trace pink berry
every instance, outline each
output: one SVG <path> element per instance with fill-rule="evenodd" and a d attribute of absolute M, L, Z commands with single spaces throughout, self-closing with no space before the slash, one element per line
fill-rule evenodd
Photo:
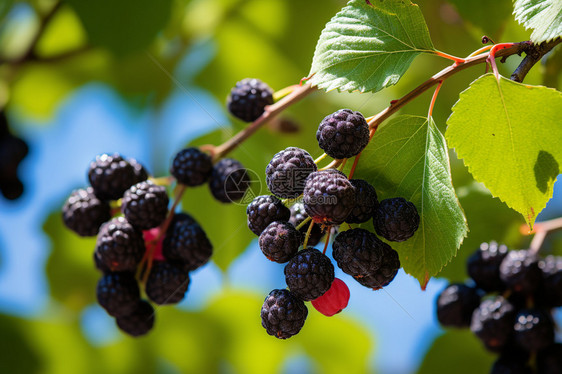
<path fill-rule="evenodd" d="M 332 316 L 340 312 L 347 306 L 350 296 L 350 292 L 346 284 L 338 278 L 335 278 L 330 289 L 321 296 L 311 302 L 315 309 L 327 316 Z"/>
<path fill-rule="evenodd" d="M 151 245 L 149 243 L 157 239 L 160 233 L 160 228 L 156 227 L 148 230 L 143 231 L 143 237 L 145 241 L 147 250 L 151 250 Z M 166 261 L 162 253 L 162 245 L 164 237 L 163 235 L 158 241 L 153 251 L 153 260 L 158 261 Z"/>

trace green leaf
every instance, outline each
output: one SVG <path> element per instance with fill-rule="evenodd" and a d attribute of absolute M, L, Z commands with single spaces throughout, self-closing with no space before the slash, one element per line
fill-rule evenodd
<path fill-rule="evenodd" d="M 462 374 L 485 373 L 489 372 L 495 358 L 494 355 L 486 351 L 482 344 L 478 341 L 477 337 L 468 330 L 455 330 L 451 329 L 441 336 L 436 339 L 426 355 L 417 374 L 447 374 L 453 371 L 457 374 Z"/>
<path fill-rule="evenodd" d="M 355 177 L 365 179 L 375 185 L 380 199 L 395 197 L 403 197 L 415 204 L 421 219 L 419 228 L 412 238 L 402 243 L 390 243 L 399 253 L 401 263 L 405 271 L 418 279 L 423 288 L 431 276 L 435 275 L 454 257 L 468 230 L 465 217 L 452 186 L 447 146 L 444 138 L 435 125 L 432 118 L 428 120 L 422 117 L 408 116 L 400 116 L 380 126 L 371 142 L 364 151 L 356 171 Z"/>
<path fill-rule="evenodd" d="M 562 108 L 562 93 L 550 88 L 520 84 L 502 77 L 498 82 L 492 74 L 488 74 L 473 82 L 468 89 L 461 93 L 459 101 L 454 105 L 452 114 L 447 121 L 448 127 L 446 134 L 449 144 L 463 160 L 476 180 L 481 182 L 490 190 L 492 194 L 523 215 L 528 224 L 532 226 L 538 213 L 545 207 L 553 192 L 553 185 L 560 171 L 559 164 L 562 160 L 562 150 L 560 143 L 562 132 L 559 121 Z"/>
<path fill-rule="evenodd" d="M 514 5 L 514 11 L 515 19 L 520 23 L 524 25 L 526 29 L 532 28 L 531 40 L 536 43 L 553 40 L 558 37 L 562 36 L 562 1 L 558 0 L 515 0 Z"/>
<path fill-rule="evenodd" d="M 68 2 L 74 9 L 82 21 L 92 43 L 109 48 L 114 53 L 121 55 L 144 48 L 154 39 L 157 34 L 167 23 L 170 17 L 172 0 L 153 1 L 149 0 L 103 0 L 93 1 L 69 0 Z"/>
<path fill-rule="evenodd" d="M 327 90 L 356 91 L 377 91 L 397 83 L 415 57 L 422 52 L 433 53 L 434 49 L 422 14 L 417 5 L 405 0 L 372 1 L 370 6 L 363 0 L 353 0 L 328 22 L 319 39 L 313 59 L 310 75 L 314 74 L 309 83 Z"/>
<path fill-rule="evenodd" d="M 496 0 L 492 1 L 486 0 L 473 0 L 469 1 L 463 0 L 447 0 L 453 4 L 463 19 L 478 27 L 489 36 L 494 37 L 497 33 L 505 24 L 510 15 L 512 4 L 512 0 Z"/>

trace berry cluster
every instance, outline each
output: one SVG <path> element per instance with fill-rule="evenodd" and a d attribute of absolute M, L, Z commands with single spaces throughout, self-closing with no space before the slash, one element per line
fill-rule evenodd
<path fill-rule="evenodd" d="M 492 368 L 491 373 L 532 373 L 531 364 L 535 363 L 539 373 L 562 373 L 562 344 L 554 343 L 555 331 L 555 324 L 552 317 L 552 309 L 562 306 L 562 257 L 552 256 L 541 258 L 529 250 L 510 250 L 504 245 L 499 245 L 495 242 L 482 244 L 468 260 L 467 268 L 474 285 L 462 284 L 451 284 L 441 292 L 437 300 L 437 316 L 440 323 L 447 327 L 469 327 L 488 350 L 500 354 Z M 533 355 L 537 360 L 530 360 Z"/>
<path fill-rule="evenodd" d="M 170 203 L 166 187 L 154 183 L 155 179 L 150 178 L 145 168 L 134 159 L 126 159 L 118 154 L 104 154 L 98 156 L 90 165 L 88 172 L 90 187 L 73 191 L 62 208 L 63 221 L 67 227 L 81 236 L 97 236 L 94 258 L 95 265 L 103 274 L 97 285 L 97 298 L 99 303 L 116 321 L 118 328 L 133 336 L 145 335 L 152 328 L 154 321 L 154 310 L 150 302 L 160 305 L 178 303 L 184 298 L 190 283 L 190 272 L 207 263 L 212 255 L 213 247 L 202 227 L 193 217 L 186 213 L 176 213 L 167 209 Z M 237 160 L 223 159 L 214 165 L 210 156 L 195 148 L 187 148 L 177 153 L 171 165 L 171 174 L 180 185 L 195 186 L 208 182 L 211 194 L 222 202 L 231 202 L 242 198 L 250 182 L 245 168 Z M 141 299 L 139 280 L 149 301 Z"/>
<path fill-rule="evenodd" d="M 8 121 L 4 111 L 0 111 L 0 191 L 6 199 L 13 200 L 17 199 L 22 195 L 24 188 L 23 184 L 20 180 L 17 173 L 18 166 L 28 153 L 28 146 L 23 140 L 11 134 L 8 125 Z"/>
<path fill-rule="evenodd" d="M 395 198 L 378 201 L 375 188 L 365 180 L 348 178 L 342 171 L 332 168 L 318 169 L 315 161 L 307 151 L 293 146 L 276 153 L 266 168 L 266 182 L 271 195 L 257 196 L 247 207 L 247 220 L 249 229 L 259 237 L 259 245 L 263 253 L 269 260 L 279 263 L 286 263 L 284 270 L 285 278 L 288 289 L 275 289 L 266 297 L 261 312 L 262 324 L 268 334 L 285 339 L 297 334 L 303 326 L 308 312 L 304 301 L 311 301 L 313 306 L 324 315 L 332 316 L 346 307 L 350 296 L 349 289 L 343 281 L 334 277 L 334 265 L 325 253 L 331 232 L 343 223 L 358 224 L 373 220 L 373 229 L 388 241 L 403 241 L 413 236 L 418 227 L 420 218 L 414 205 L 402 198 Z M 389 284 L 394 278 L 400 266 L 397 252 L 371 232 L 363 228 L 351 228 L 338 234 L 333 243 L 333 257 L 339 267 L 362 285 L 377 290 Z M 369 141 L 370 133 L 368 125 L 361 113 L 343 109 L 325 117 L 318 128 L 317 137 L 320 147 L 330 156 L 338 160 L 356 156 L 365 148 Z M 326 235 L 326 245 L 323 252 L 313 247 Z"/>

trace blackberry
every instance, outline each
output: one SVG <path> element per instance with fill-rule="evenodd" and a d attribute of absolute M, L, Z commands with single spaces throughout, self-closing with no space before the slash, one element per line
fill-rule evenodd
<path fill-rule="evenodd" d="M 133 158 L 127 158 L 127 162 L 129 162 L 133 168 L 135 173 L 136 179 L 136 183 L 139 183 L 148 180 L 149 176 L 148 172 L 147 171 L 144 166 L 135 159 Z"/>
<path fill-rule="evenodd" d="M 279 221 L 274 221 L 262 232 L 259 238 L 259 244 L 260 248 L 266 257 L 270 260 L 279 263 L 284 263 L 288 261 L 296 254 L 301 243 L 301 234 L 297 231 L 293 225 L 287 222 Z"/>
<path fill-rule="evenodd" d="M 137 179 L 134 167 L 120 155 L 116 153 L 112 155 L 106 154 L 98 155 L 95 160 L 90 163 L 90 167 L 88 173 L 90 183 L 97 197 L 102 200 L 116 200 L 122 197 L 123 193 L 131 186 L 136 183 Z"/>
<path fill-rule="evenodd" d="M 403 198 L 399 197 L 397 198 L 386 199 L 381 201 L 374 215 L 373 220 L 374 227 L 377 234 L 390 241 L 402 242 L 413 236 L 419 225 L 420 219 L 415 205 Z"/>
<path fill-rule="evenodd" d="M 0 191 L 6 199 L 11 200 L 15 200 L 19 198 L 23 194 L 24 190 L 24 186 L 19 178 L 15 177 L 14 179 L 6 180 L 0 180 Z"/>
<path fill-rule="evenodd" d="M 96 268 L 97 269 L 101 272 L 105 274 L 111 272 L 111 271 L 100 259 L 97 255 L 95 251 L 93 254 L 93 256 L 94 264 Z"/>
<path fill-rule="evenodd" d="M 170 172 L 179 183 L 188 186 L 196 186 L 204 184 L 208 180 L 211 175 L 213 166 L 211 157 L 207 154 L 202 152 L 197 148 L 192 147 L 184 149 L 177 153 L 172 163 Z"/>
<path fill-rule="evenodd" d="M 293 204 L 290 210 L 291 215 L 289 221 L 292 224 L 296 227 L 302 223 L 305 219 L 309 217 L 304 208 L 304 203 L 301 201 Z M 318 244 L 324 235 L 322 228 L 318 224 L 313 224 L 308 241 L 307 246 L 314 246 Z M 304 242 L 310 223 L 308 223 L 299 229 L 299 231 L 302 235 L 301 236 L 302 241 Z"/>
<path fill-rule="evenodd" d="M 261 309 L 261 314 L 262 326 L 266 329 L 267 333 L 280 339 L 286 339 L 297 334 L 303 327 L 308 314 L 307 308 L 302 300 L 297 297 L 291 292 L 285 289 L 275 289 L 265 298 L 264 303 Z"/>
<path fill-rule="evenodd" d="M 101 263 L 112 271 L 130 271 L 134 272 L 144 253 L 145 249 L 142 233 L 135 228 L 123 217 L 116 217 L 107 222 L 102 225 L 98 234 L 96 245 L 96 253 Z"/>
<path fill-rule="evenodd" d="M 536 360 L 537 369 L 539 374 L 562 374 L 562 343 L 556 343 L 538 352 Z"/>
<path fill-rule="evenodd" d="M 366 222 L 372 218 L 379 203 L 378 203 L 376 191 L 374 187 L 366 181 L 361 179 L 351 179 L 350 182 L 356 189 L 356 199 L 354 207 L 346 219 L 346 223 L 362 223 Z"/>
<path fill-rule="evenodd" d="M 335 278 L 329 290 L 321 296 L 310 302 L 314 307 L 317 310 L 325 316 L 332 316 L 342 311 L 348 304 L 350 296 L 350 291 L 346 284 L 338 278 Z"/>
<path fill-rule="evenodd" d="M 541 284 L 542 278 L 542 273 L 538 265 L 538 260 L 537 256 L 527 250 L 514 250 L 509 252 L 503 260 L 500 266 L 500 277 L 507 287 L 514 292 L 523 294 L 524 295 L 531 295 L 538 289 Z"/>
<path fill-rule="evenodd" d="M 270 195 L 262 195 L 257 197 L 248 205 L 246 210 L 247 216 L 247 223 L 250 230 L 255 234 L 259 236 L 269 224 L 275 221 L 288 221 L 291 215 L 290 209 L 286 207 L 281 200 L 274 196 Z"/>
<path fill-rule="evenodd" d="M 471 330 L 484 344 L 490 350 L 498 352 L 510 339 L 513 332 L 513 326 L 515 319 L 515 309 L 513 305 L 501 296 L 497 296 L 491 299 L 484 300 L 480 305 L 473 313 L 470 326 Z"/>
<path fill-rule="evenodd" d="M 305 209 L 308 215 L 317 223 L 329 225 L 335 225 L 343 223 L 355 205 L 355 188 L 343 174 L 333 170 L 325 170 L 312 173 L 307 179 L 303 194 L 303 198 Z"/>
<path fill-rule="evenodd" d="M 149 181 L 144 181 L 131 186 L 125 193 L 122 200 L 121 210 L 128 221 L 134 226 L 142 230 L 147 230 L 160 225 L 165 220 L 168 210 L 169 198 L 165 187 L 156 185 Z"/>
<path fill-rule="evenodd" d="M 188 271 L 180 264 L 168 261 L 154 261 L 146 282 L 145 291 L 149 299 L 159 305 L 170 304 L 174 304 L 179 302 L 184 298 L 189 286 L 190 280 Z"/>
<path fill-rule="evenodd" d="M 355 112 L 349 109 L 341 109 L 325 117 L 320 124 L 316 134 L 316 137 L 320 147 L 330 156 L 336 159 L 340 159 L 352 157 L 360 153 L 367 145 L 369 141 L 369 127 L 363 115 L 359 112 Z"/>
<path fill-rule="evenodd" d="M 381 266 L 373 272 L 365 276 L 354 276 L 354 279 L 363 286 L 377 290 L 388 285 L 395 277 L 401 266 L 398 253 L 389 246 L 383 246 Z"/>
<path fill-rule="evenodd" d="M 237 82 L 227 99 L 227 107 L 230 113 L 236 117 L 246 122 L 253 122 L 263 114 L 266 106 L 274 104 L 273 95 L 273 90 L 265 83 L 258 79 L 253 79 L 247 78 Z"/>
<path fill-rule="evenodd" d="M 548 306 L 558 307 L 562 305 L 562 257 L 556 256 L 548 256 L 539 262 L 539 268 L 541 269 L 543 277 L 543 286 L 540 291 L 540 297 L 541 302 Z"/>
<path fill-rule="evenodd" d="M 533 352 L 543 349 L 554 343 L 554 324 L 550 315 L 547 311 L 536 309 L 524 309 L 519 312 L 515 318 L 514 331 L 515 329 L 514 337 L 517 344 L 528 351 Z"/>
<path fill-rule="evenodd" d="M 0 118 L 5 135 L 0 138 L 0 190 L 6 199 L 10 200 L 14 200 L 20 197 L 23 193 L 24 187 L 18 176 L 18 168 L 20 163 L 28 153 L 29 149 L 27 143 L 23 140 L 10 134 L 7 124 L 7 120 L 4 115 L 2 120 Z"/>
<path fill-rule="evenodd" d="M 96 292 L 98 303 L 112 316 L 117 317 L 127 315 L 131 313 L 136 309 L 137 305 L 140 301 L 140 293 L 138 285 L 133 273 L 125 272 L 119 273 L 110 273 L 104 274 L 98 282 Z"/>
<path fill-rule="evenodd" d="M 94 193 L 93 188 L 89 187 L 86 189 L 75 190 L 66 201 L 62 209 L 62 215 L 64 224 L 70 229 L 81 236 L 95 236 L 98 232 L 101 225 L 105 222 L 111 219 L 111 214 L 109 202 L 99 200 Z"/>
<path fill-rule="evenodd" d="M 142 300 L 137 304 L 137 308 L 129 315 L 118 317 L 116 319 L 116 323 L 119 329 L 128 334 L 135 337 L 144 335 L 150 331 L 154 324 L 155 313 L 153 307 L 146 301 Z"/>
<path fill-rule="evenodd" d="M 285 278 L 287 285 L 293 294 L 305 301 L 313 300 L 321 296 L 330 288 L 334 278 L 334 267 L 330 260 L 326 255 L 314 248 L 308 248 L 302 250 L 289 261 L 284 270 Z"/>
<path fill-rule="evenodd" d="M 221 159 L 213 168 L 209 182 L 209 186 L 212 194 L 218 201 L 225 203 L 235 202 L 241 200 L 245 195 L 251 181 L 247 171 L 241 163 L 233 159 Z"/>
<path fill-rule="evenodd" d="M 473 312 L 480 304 L 480 296 L 477 289 L 461 284 L 451 284 L 444 289 L 439 295 L 437 299 L 437 317 L 441 325 L 449 327 L 469 327 L 471 323 L 471 319 Z"/>
<path fill-rule="evenodd" d="M 377 271 L 380 267 L 382 262 L 383 248 L 387 247 L 390 248 L 387 244 L 378 239 L 374 234 L 364 229 L 358 228 L 345 231 L 340 233 L 336 236 L 332 245 L 332 251 L 333 257 L 337 264 L 345 273 L 355 277 L 365 277 Z"/>
<path fill-rule="evenodd" d="M 175 215 L 166 233 L 162 247 L 162 252 L 165 258 L 182 262 L 187 270 L 191 271 L 196 269 L 208 262 L 213 252 L 213 247 L 205 232 L 197 222 L 190 216 L 184 213 L 180 213 Z"/>
<path fill-rule="evenodd" d="M 479 248 L 467 259 L 467 271 L 469 276 L 473 279 L 477 286 L 487 292 L 502 291 L 505 287 L 505 286 L 500 278 L 500 273 L 499 269 L 501 263 L 507 254 L 508 248 L 504 245 L 499 245 L 494 241 L 487 243 L 482 243 Z"/>
<path fill-rule="evenodd" d="M 284 150 L 277 153 L 268 164 L 266 168 L 266 183 L 270 192 L 281 198 L 295 198 L 302 194 L 305 186 L 305 180 L 311 173 L 316 171 L 317 167 L 313 159 L 307 151 L 296 147 L 289 147 Z"/>

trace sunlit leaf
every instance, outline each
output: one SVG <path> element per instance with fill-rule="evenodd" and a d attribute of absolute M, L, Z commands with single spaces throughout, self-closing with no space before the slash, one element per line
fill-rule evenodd
<path fill-rule="evenodd" d="M 531 40 L 536 43 L 553 40 L 558 37 L 562 36 L 562 2 L 558 0 L 514 0 L 514 9 L 515 19 L 525 26 L 528 29 L 533 29 L 531 36 Z"/>

